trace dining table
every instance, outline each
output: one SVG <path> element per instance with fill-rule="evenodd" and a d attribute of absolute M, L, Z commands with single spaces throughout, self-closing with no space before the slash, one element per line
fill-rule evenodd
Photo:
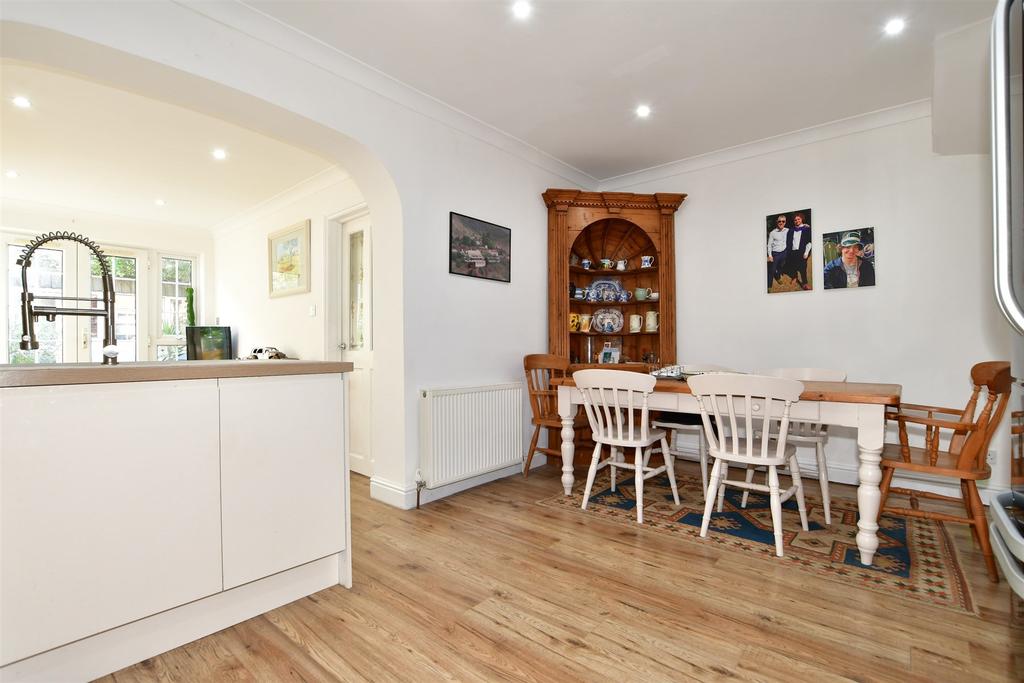
<path fill-rule="evenodd" d="M 898 384 L 804 381 L 804 389 L 799 401 L 792 404 L 790 419 L 832 426 L 852 427 L 856 430 L 859 463 L 857 496 L 858 512 L 858 531 L 856 539 L 861 564 L 871 565 L 879 545 L 877 536 L 880 501 L 881 460 L 886 422 L 886 407 L 899 407 L 902 387 Z M 552 379 L 551 384 L 557 387 L 558 411 L 562 426 L 560 433 L 562 465 L 561 483 L 566 496 L 570 496 L 575 482 L 574 467 L 574 418 L 583 402 L 581 391 L 577 390 L 571 376 Z M 679 379 L 658 379 L 646 402 L 650 410 L 699 413 L 698 403 L 686 382 Z"/>

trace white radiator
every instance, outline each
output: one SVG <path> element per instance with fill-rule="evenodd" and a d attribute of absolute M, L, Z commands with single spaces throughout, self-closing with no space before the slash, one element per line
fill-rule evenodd
<path fill-rule="evenodd" d="M 422 475 L 426 488 L 433 488 L 521 463 L 524 456 L 522 443 L 523 427 L 523 411 L 522 384 L 512 383 L 488 386 L 421 391 L 420 408 L 420 447 Z"/>

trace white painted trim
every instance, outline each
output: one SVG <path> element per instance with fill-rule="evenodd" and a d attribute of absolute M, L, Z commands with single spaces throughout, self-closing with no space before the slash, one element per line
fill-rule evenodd
<path fill-rule="evenodd" d="M 352 57 L 330 45 L 241 2 L 229 3 L 213 3 L 202 0 L 179 0 L 180 4 L 205 17 L 279 49 L 417 113 L 540 168 L 563 178 L 572 185 L 588 189 L 595 187 L 598 179 L 513 136 Z"/>
<path fill-rule="evenodd" d="M 0 668 L 0 681 L 65 681 L 92 680 L 185 644 L 339 583 L 350 583 L 350 551 L 345 551 L 208 597 L 74 642 Z"/>
<path fill-rule="evenodd" d="M 259 221 L 269 215 L 281 210 L 287 206 L 338 183 L 351 179 L 349 174 L 336 166 L 331 166 L 255 205 L 213 226 L 210 231 L 216 238 Z"/>
<path fill-rule="evenodd" d="M 522 465 L 516 464 L 461 481 L 443 486 L 436 489 L 423 489 L 421 493 L 421 505 L 447 497 L 468 489 L 511 476 L 522 476 Z M 370 478 L 370 494 L 372 498 L 401 509 L 409 510 L 416 508 L 416 487 L 406 488 L 375 476 Z M 538 453 L 531 465 L 531 471 L 548 464 L 547 456 Z"/>
<path fill-rule="evenodd" d="M 643 184 L 662 180 L 703 169 L 862 132 L 899 124 L 931 116 L 931 99 L 925 99 L 843 119 L 691 157 L 602 180 L 598 186 L 601 191 L 620 191 Z"/>
<path fill-rule="evenodd" d="M 415 508 L 416 498 L 416 488 L 414 484 L 409 488 L 373 475 L 370 479 L 370 495 L 372 499 L 380 501 L 397 508 L 407 510 Z"/>

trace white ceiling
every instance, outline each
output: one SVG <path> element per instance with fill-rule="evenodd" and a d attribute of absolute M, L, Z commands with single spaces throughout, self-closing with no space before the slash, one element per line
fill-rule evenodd
<path fill-rule="evenodd" d="M 331 166 L 327 160 L 255 132 L 197 112 L 71 76 L 4 59 L 0 63 L 0 168 L 17 170 L 19 177 L 12 180 L 0 174 L 1 197 L 189 227 L 209 228 L 264 201 Z M 30 110 L 17 109 L 10 101 L 16 95 L 26 96 L 33 102 Z M 210 154 L 214 147 L 224 147 L 230 155 L 226 161 L 216 162 Z M 157 198 L 166 200 L 164 208 L 154 205 Z"/>
<path fill-rule="evenodd" d="M 936 35 L 992 16 L 995 0 L 928 1 L 812 0 L 783 2 L 679 1 L 562 2 L 534 0 L 533 17 L 524 23 L 511 18 L 511 1 L 362 1 L 246 0 L 249 5 L 401 81 L 600 179 L 924 98 L 931 94 L 932 44 Z M 907 19 L 907 30 L 896 39 L 882 35 L 882 25 L 894 15 Z M 648 103 L 654 112 L 648 120 L 638 120 L 632 112 L 639 103 Z"/>

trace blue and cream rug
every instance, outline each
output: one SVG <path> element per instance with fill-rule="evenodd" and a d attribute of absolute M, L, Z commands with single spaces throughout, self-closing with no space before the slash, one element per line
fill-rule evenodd
<path fill-rule="evenodd" d="M 832 525 L 824 525 L 819 498 L 806 496 L 810 530 L 806 532 L 801 528 L 795 499 L 783 505 L 784 558 L 776 558 L 768 496 L 751 492 L 746 509 L 740 507 L 742 491 L 728 486 L 723 513 L 714 513 L 706 540 L 699 537 L 703 506 L 699 477 L 677 474 L 681 506 L 675 507 L 668 481 L 664 475 L 644 482 L 644 525 L 637 526 L 635 491 L 632 477 L 624 478 L 621 473 L 617 490 L 612 493 L 606 469 L 598 475 L 587 511 L 580 509 L 586 479 L 579 479 L 571 497 L 559 494 L 539 501 L 541 505 L 566 509 L 658 533 L 673 534 L 690 542 L 709 544 L 738 553 L 746 553 L 802 571 L 887 594 L 901 596 L 968 613 L 976 611 L 953 541 L 941 522 L 885 514 L 879 522 L 879 547 L 871 567 L 861 566 L 856 545 L 857 501 L 833 494 L 831 505 Z"/>

